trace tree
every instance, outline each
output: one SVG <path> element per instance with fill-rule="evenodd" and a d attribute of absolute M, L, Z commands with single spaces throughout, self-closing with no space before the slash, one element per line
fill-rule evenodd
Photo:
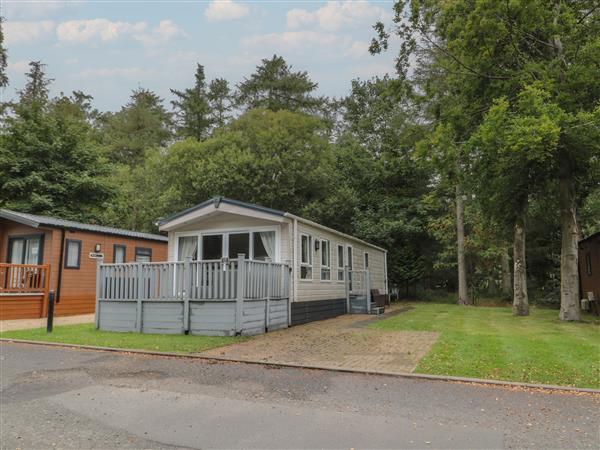
<path fill-rule="evenodd" d="M 172 125 L 171 114 L 165 110 L 162 99 L 152 91 L 140 88 L 133 91 L 128 104 L 115 113 L 106 113 L 98 119 L 102 141 L 107 155 L 113 162 L 134 166 L 143 161 L 145 153 L 148 149 L 166 146 L 172 137 L 171 129 Z"/>
<path fill-rule="evenodd" d="M 213 129 L 218 129 L 223 127 L 228 123 L 231 118 L 231 112 L 233 108 L 233 95 L 231 91 L 227 80 L 220 78 L 216 78 L 210 82 L 208 89 L 207 97 L 210 111 L 210 122 Z"/>
<path fill-rule="evenodd" d="M 5 88 L 8 84 L 8 78 L 6 74 L 7 62 L 7 54 L 6 50 L 4 46 L 4 39 L 3 28 L 4 18 L 0 16 L 0 89 Z"/>
<path fill-rule="evenodd" d="M 182 91 L 171 89 L 171 93 L 176 96 L 176 100 L 171 101 L 172 105 L 177 111 L 176 115 L 177 119 L 177 131 L 178 135 L 184 138 L 191 137 L 199 141 L 202 140 L 208 136 L 212 124 L 211 113 L 211 107 L 206 89 L 206 83 L 204 69 L 203 65 L 197 64 L 195 76 L 195 83 L 193 87 Z"/>
<path fill-rule="evenodd" d="M 164 151 L 149 151 L 143 167 L 132 170 L 131 183 L 126 185 L 125 197 L 118 202 L 117 208 L 111 217 L 128 216 L 127 222 L 147 231 L 155 229 L 154 221 L 217 195 L 222 195 L 274 208 L 303 214 L 310 209 L 311 204 L 321 202 L 329 189 L 329 179 L 333 169 L 331 148 L 324 134 L 325 125 L 317 118 L 299 113 L 255 109 L 244 114 L 226 126 L 213 136 L 201 142 L 191 138 L 174 143 Z"/>
<path fill-rule="evenodd" d="M 313 95 L 318 85 L 310 79 L 307 72 L 298 71 L 294 72 L 281 56 L 274 55 L 271 59 L 264 59 L 253 74 L 238 85 L 238 103 L 247 110 L 255 108 L 262 108 L 274 111 L 284 110 L 308 112 L 315 112 L 323 105 L 324 100 Z"/>
<path fill-rule="evenodd" d="M 12 113 L 6 117 L 0 136 L 0 186 L 2 207 L 11 208 L 21 211 L 42 214 L 53 214 L 77 220 L 94 221 L 99 217 L 102 204 L 110 198 L 113 192 L 111 184 L 107 180 L 109 168 L 92 139 L 90 126 L 83 118 L 84 114 L 73 100 L 65 97 L 48 101 L 47 93 L 50 80 L 45 76 L 43 63 L 35 62 L 30 65 L 25 88 L 20 93 L 18 102 L 11 105 Z"/>
<path fill-rule="evenodd" d="M 403 38 L 397 63 L 403 76 L 409 76 L 410 61 L 419 47 L 427 50 L 420 53 L 419 67 L 414 72 L 415 78 L 420 77 L 431 83 L 434 77 L 449 86 L 450 111 L 460 111 L 463 132 L 459 134 L 460 142 L 466 142 L 479 125 L 495 100 L 504 96 L 511 102 L 532 83 L 541 83 L 541 89 L 550 94 L 549 102 L 557 105 L 567 116 L 557 122 L 562 124 L 558 143 L 550 154 L 546 164 L 554 170 L 547 172 L 546 180 L 558 184 L 562 239 L 561 264 L 561 319 L 576 321 L 579 317 L 577 279 L 577 222 L 576 208 L 580 196 L 581 181 L 589 177 L 590 157 L 599 151 L 588 138 L 594 134 L 593 113 L 600 97 L 600 82 L 594 74 L 599 56 L 600 12 L 593 0 L 575 2 L 538 0 L 525 2 L 509 2 L 460 0 L 453 2 L 402 2 L 395 3 L 395 32 Z M 372 44 L 373 52 L 386 48 L 390 34 L 382 24 L 376 24 L 380 39 Z M 574 121 L 579 123 L 578 144 L 574 146 L 572 128 Z M 586 114 L 592 123 L 578 120 Z M 405 22 L 403 15 L 408 9 L 410 18 Z"/>

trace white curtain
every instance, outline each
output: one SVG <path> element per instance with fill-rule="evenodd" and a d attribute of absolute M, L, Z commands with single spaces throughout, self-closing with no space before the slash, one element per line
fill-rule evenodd
<path fill-rule="evenodd" d="M 273 261 L 275 260 L 275 232 L 271 231 L 266 232 L 259 232 L 261 240 L 264 247 L 269 258 Z"/>
<path fill-rule="evenodd" d="M 197 250 L 198 238 L 195 236 L 188 237 L 179 237 L 178 261 L 185 261 L 187 257 L 191 257 L 193 260 L 197 260 Z"/>

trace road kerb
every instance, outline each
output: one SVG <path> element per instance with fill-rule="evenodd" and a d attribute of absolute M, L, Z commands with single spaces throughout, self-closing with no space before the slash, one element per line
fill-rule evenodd
<path fill-rule="evenodd" d="M 583 393 L 600 395 L 600 389 L 584 388 L 565 386 L 496 380 L 443 375 L 377 371 L 343 368 L 332 366 L 321 366 L 280 362 L 274 362 L 259 360 L 243 360 L 231 358 L 214 356 L 206 356 L 198 354 L 167 352 L 149 350 L 131 349 L 75 344 L 6 338 L 0 338 L 0 342 L 6 342 L 68 348 L 89 350 L 146 355 L 187 359 L 197 359 L 207 361 L 214 361 L 245 364 L 264 365 L 276 367 L 284 367 L 341 372 L 342 373 L 356 373 L 368 375 L 397 377 L 402 378 L 461 383 L 469 383 L 501 387 L 512 387 L 552 391 L 561 391 L 567 393 Z"/>

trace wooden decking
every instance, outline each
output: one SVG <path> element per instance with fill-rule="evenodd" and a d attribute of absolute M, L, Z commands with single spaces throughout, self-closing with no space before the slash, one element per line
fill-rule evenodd
<path fill-rule="evenodd" d="M 47 316 L 47 303 L 50 281 L 50 265 L 42 265 L 8 264 L 2 263 L 0 266 L 0 320 L 5 320 L 39 318 Z"/>

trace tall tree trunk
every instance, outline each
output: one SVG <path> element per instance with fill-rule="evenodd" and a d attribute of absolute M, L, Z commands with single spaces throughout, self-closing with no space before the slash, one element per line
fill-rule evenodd
<path fill-rule="evenodd" d="M 502 274 L 501 285 L 501 292 L 504 296 L 509 297 L 512 293 L 513 286 L 512 283 L 512 276 L 510 266 L 510 257 L 508 251 L 508 249 L 504 249 L 501 258 L 501 270 Z"/>
<path fill-rule="evenodd" d="M 559 180 L 559 195 L 561 230 L 561 306 L 559 316 L 561 320 L 572 321 L 580 321 L 580 316 L 579 287 L 578 266 L 578 247 L 579 233 L 576 215 L 576 202 L 572 180 L 566 176 L 562 176 Z"/>
<path fill-rule="evenodd" d="M 458 273 L 458 303 L 462 305 L 466 305 L 473 304 L 468 294 L 467 279 L 466 267 L 465 250 L 464 214 L 464 201 L 459 183 L 456 187 L 456 215 L 457 237 Z"/>
<path fill-rule="evenodd" d="M 513 314 L 519 316 L 525 316 L 529 315 L 529 310 L 527 286 L 526 261 L 525 252 L 526 247 L 525 242 L 525 216 L 526 212 L 524 212 L 518 217 L 514 227 L 514 244 L 513 253 L 514 265 L 514 283 L 513 306 Z"/>

